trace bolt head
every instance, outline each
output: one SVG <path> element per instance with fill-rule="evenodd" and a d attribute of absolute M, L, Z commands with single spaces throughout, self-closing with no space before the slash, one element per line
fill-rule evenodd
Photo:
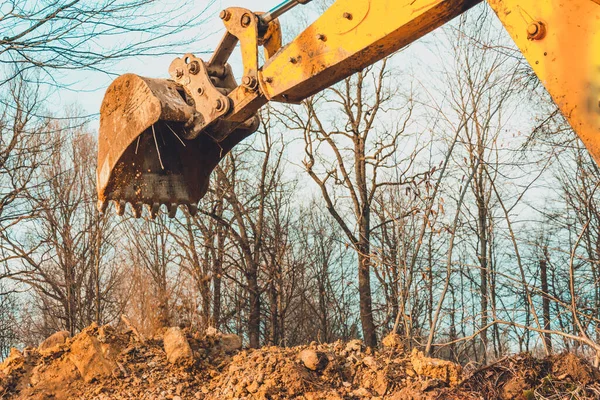
<path fill-rule="evenodd" d="M 220 99 L 217 99 L 215 103 L 215 107 L 217 111 L 221 111 L 223 110 L 225 106 L 224 102 Z"/>
<path fill-rule="evenodd" d="M 533 23 L 529 25 L 527 30 L 529 35 L 534 35 L 538 33 L 539 29 L 539 25 L 537 23 Z"/>
<path fill-rule="evenodd" d="M 200 70 L 200 66 L 198 62 L 199 61 L 193 61 L 189 64 L 188 65 L 188 69 L 190 73 L 194 75 L 198 73 Z"/>
<path fill-rule="evenodd" d="M 323 34 L 318 34 L 317 37 L 318 40 L 321 41 L 326 41 L 327 39 L 327 37 Z"/>
<path fill-rule="evenodd" d="M 249 14 L 244 14 L 241 19 L 241 23 L 242 27 L 246 27 L 250 25 L 251 23 L 251 18 Z"/>
<path fill-rule="evenodd" d="M 297 59 L 294 57 L 290 57 L 289 59 L 290 63 L 295 64 L 297 63 Z"/>
<path fill-rule="evenodd" d="M 352 14 L 348 12 L 344 12 L 343 14 L 343 18 L 350 20 L 354 19 L 353 18 Z"/>
<path fill-rule="evenodd" d="M 528 25 L 527 29 L 528 39 L 531 40 L 540 40 L 544 38 L 546 34 L 546 27 L 544 23 L 540 21 L 536 21 Z"/>
<path fill-rule="evenodd" d="M 258 83 L 255 77 L 251 76 L 244 76 L 242 79 L 242 83 L 245 88 L 249 90 L 254 91 L 259 88 L 258 87 Z"/>
<path fill-rule="evenodd" d="M 221 19 L 225 21 L 229 21 L 231 17 L 231 12 L 227 10 L 222 10 L 219 15 Z"/>

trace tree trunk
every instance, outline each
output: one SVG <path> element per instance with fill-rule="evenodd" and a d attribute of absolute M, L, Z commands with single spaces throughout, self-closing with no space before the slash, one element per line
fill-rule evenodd
<path fill-rule="evenodd" d="M 488 240 L 487 234 L 488 230 L 487 221 L 487 206 L 485 200 L 485 195 L 483 190 L 484 174 L 483 166 L 480 166 L 478 173 L 478 183 L 476 187 L 476 197 L 478 212 L 479 257 L 480 267 L 480 293 L 481 299 L 480 303 L 481 321 L 480 327 L 481 331 L 480 335 L 482 344 L 483 356 L 482 361 L 485 365 L 487 361 L 487 355 L 488 339 L 487 335 L 488 313 Z M 483 150 L 480 149 L 479 154 L 483 154 Z"/>
<path fill-rule="evenodd" d="M 273 276 L 269 285 L 269 291 L 270 313 L 270 332 L 269 334 L 270 338 L 269 340 L 272 345 L 277 345 L 280 343 L 279 328 L 279 319 L 278 300 L 278 296 L 277 289 Z"/>
<path fill-rule="evenodd" d="M 551 330 L 550 311 L 550 302 L 548 296 L 548 288 L 547 265 L 547 250 L 545 249 L 544 253 L 544 257 L 540 261 L 540 268 L 542 295 L 543 318 L 544 322 L 544 330 Z M 552 347 L 551 334 L 548 332 L 544 332 L 544 339 L 549 353 L 553 352 L 552 351 Z"/>
<path fill-rule="evenodd" d="M 247 274 L 249 298 L 249 317 L 248 322 L 249 344 L 251 348 L 258 348 L 260 345 L 260 295 L 258 281 L 258 269 L 256 265 L 251 265 Z"/>
<path fill-rule="evenodd" d="M 360 309 L 360 314 L 364 341 L 367 346 L 376 347 L 377 341 L 372 310 L 372 301 L 370 279 L 370 260 L 369 253 L 370 249 L 368 243 L 362 243 L 357 246 L 359 250 L 358 259 L 358 267 L 359 271 L 358 276 L 358 282 Z"/>

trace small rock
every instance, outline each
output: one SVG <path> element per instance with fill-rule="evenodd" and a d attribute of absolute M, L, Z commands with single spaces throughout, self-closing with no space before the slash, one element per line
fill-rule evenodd
<path fill-rule="evenodd" d="M 101 343 L 88 328 L 75 336 L 70 348 L 68 356 L 69 360 L 74 364 L 85 382 L 90 382 L 98 378 L 103 377 L 110 376 L 113 370 L 118 367 L 113 357 L 113 352 L 110 346 Z"/>
<path fill-rule="evenodd" d="M 59 346 L 65 343 L 70 336 L 70 333 L 67 331 L 60 331 L 53 334 L 46 339 L 38 346 L 38 350 L 43 351 L 48 351 L 56 349 Z"/>
<path fill-rule="evenodd" d="M 215 336 L 220 332 L 217 329 L 211 326 L 206 329 L 205 334 L 207 336 Z"/>
<path fill-rule="evenodd" d="M 438 379 L 453 387 L 460 382 L 462 374 L 462 367 L 449 361 L 425 357 L 424 354 L 416 349 L 413 349 L 411 356 L 411 363 L 415 372 L 419 375 L 434 379 Z"/>
<path fill-rule="evenodd" d="M 314 371 L 321 370 L 326 367 L 328 363 L 328 359 L 325 353 L 316 351 L 311 349 L 306 349 L 299 353 L 298 357 L 303 363 L 305 367 L 309 369 Z"/>
<path fill-rule="evenodd" d="M 363 344 L 361 340 L 355 339 L 348 342 L 345 348 L 346 353 L 355 352 L 361 352 L 363 348 Z"/>
<path fill-rule="evenodd" d="M 444 382 L 438 379 L 429 379 L 421 383 L 421 390 L 424 392 L 437 388 L 439 388 L 445 386 Z"/>
<path fill-rule="evenodd" d="M 360 388 L 353 391 L 352 394 L 357 397 L 367 397 L 371 398 L 372 396 L 370 392 L 365 388 Z"/>
<path fill-rule="evenodd" d="M 400 336 L 395 333 L 391 333 L 385 337 L 382 341 L 382 345 L 387 348 L 398 348 L 402 346 L 402 342 Z"/>
<path fill-rule="evenodd" d="M 387 392 L 389 384 L 389 381 L 386 373 L 382 370 L 383 371 L 378 371 L 377 374 L 376 380 L 373 385 L 373 388 L 379 395 L 384 396 Z"/>
<path fill-rule="evenodd" d="M 259 383 L 256 380 L 246 387 L 246 390 L 250 393 L 257 393 L 260 387 Z"/>
<path fill-rule="evenodd" d="M 182 363 L 188 363 L 193 361 L 193 352 L 182 330 L 178 327 L 170 327 L 165 333 L 163 339 L 164 349 L 167 355 L 168 361 L 173 364 Z"/>
<path fill-rule="evenodd" d="M 237 335 L 233 334 L 223 334 L 221 337 L 221 342 L 220 344 L 221 350 L 227 353 L 232 352 L 239 351 L 242 347 L 242 342 L 241 338 Z"/>
<path fill-rule="evenodd" d="M 379 366 L 376 360 L 372 356 L 368 356 L 363 358 L 363 363 L 368 366 L 371 370 L 376 371 L 379 369 Z"/>

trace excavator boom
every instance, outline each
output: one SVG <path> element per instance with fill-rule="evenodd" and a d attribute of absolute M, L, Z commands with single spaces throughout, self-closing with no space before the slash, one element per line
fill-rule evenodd
<path fill-rule="evenodd" d="M 171 79 L 151 79 L 129 74 L 119 77 L 108 89 L 101 108 L 98 166 L 98 193 L 100 210 L 105 210 L 109 200 L 115 201 L 119 215 L 125 212 L 125 203 L 131 203 L 135 216 L 140 216 L 143 203 L 147 205 L 151 216 L 155 216 L 162 204 L 173 217 L 179 205 L 187 205 L 190 212 L 195 212 L 198 202 L 206 193 L 211 172 L 228 151 L 259 127 L 258 110 L 268 102 L 297 103 L 387 56 L 407 45 L 471 8 L 483 0 L 338 0 L 292 42 L 283 47 L 281 30 L 277 17 L 299 4 L 305 4 L 311 0 L 288 0 L 266 13 L 257 13 L 241 8 L 228 8 L 219 14 L 227 31 L 211 59 L 206 62 L 190 53 L 174 60 L 169 69 Z M 600 0 L 487 0 L 562 112 L 598 163 L 600 160 Z M 238 42 L 242 53 L 243 73 L 241 85 L 235 81 L 228 61 Z M 259 66 L 259 47 L 264 48 L 266 62 Z"/>

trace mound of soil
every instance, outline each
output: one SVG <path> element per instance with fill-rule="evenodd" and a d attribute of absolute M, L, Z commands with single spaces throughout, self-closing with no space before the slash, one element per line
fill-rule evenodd
<path fill-rule="evenodd" d="M 0 366 L 0 398 L 5 399 L 168 399 L 175 400 L 198 399 L 328 399 L 475 399 L 598 398 L 600 394 L 600 372 L 585 361 L 571 354 L 558 355 L 542 360 L 523 354 L 504 359 L 466 375 L 460 366 L 450 362 L 426 357 L 416 349 L 407 354 L 394 337 L 386 337 L 380 350 L 367 349 L 359 340 L 287 348 L 269 347 L 255 350 L 242 348 L 240 337 L 220 333 L 213 329 L 200 333 L 171 327 L 158 337 L 144 338 L 133 329 L 118 332 L 113 327 L 92 325 L 71 339 L 67 332 L 59 332 L 46 340 L 37 348 L 13 349 L 10 355 Z"/>

